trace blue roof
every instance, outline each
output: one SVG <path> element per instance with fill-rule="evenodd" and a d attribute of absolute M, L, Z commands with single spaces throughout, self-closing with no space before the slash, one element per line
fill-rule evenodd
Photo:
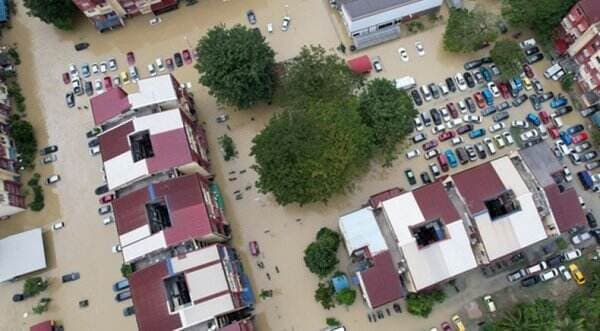
<path fill-rule="evenodd" d="M 7 0 L 0 0 L 0 23 L 3 23 L 8 21 L 9 17 L 9 11 L 8 7 Z"/>
<path fill-rule="evenodd" d="M 348 279 L 346 276 L 347 275 L 341 275 L 339 276 L 333 277 L 331 281 L 334 287 L 336 293 L 346 288 L 349 288 L 349 284 Z"/>

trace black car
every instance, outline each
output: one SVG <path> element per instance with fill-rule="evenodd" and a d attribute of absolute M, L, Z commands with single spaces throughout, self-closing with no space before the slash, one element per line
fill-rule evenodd
<path fill-rule="evenodd" d="M 600 110 L 600 104 L 595 104 L 591 106 L 580 110 L 580 112 L 581 116 L 586 117 L 588 117 L 592 115 L 599 110 Z"/>
<path fill-rule="evenodd" d="M 457 89 L 454 80 L 450 77 L 449 77 L 445 79 L 445 82 L 448 88 L 451 92 L 456 92 Z"/>
<path fill-rule="evenodd" d="M 108 192 L 109 190 L 107 183 L 96 188 L 94 192 L 95 192 L 96 195 L 102 195 Z"/>
<path fill-rule="evenodd" d="M 93 87 L 92 82 L 88 81 L 85 81 L 84 85 L 84 89 L 87 96 L 92 96 L 94 92 L 94 88 Z"/>
<path fill-rule="evenodd" d="M 457 147 L 455 150 L 456 153 L 460 163 L 463 164 L 465 164 L 469 162 L 469 157 L 464 147 L 460 146 L 462 147 Z"/>
<path fill-rule="evenodd" d="M 480 67 L 483 63 L 484 62 L 480 59 L 476 59 L 478 60 L 473 60 L 465 63 L 464 65 L 464 69 L 467 70 L 471 70 Z"/>
<path fill-rule="evenodd" d="M 467 106 L 469 112 L 471 113 L 475 113 L 477 109 L 476 105 L 472 98 L 473 97 L 468 97 L 464 99 L 464 100 Z"/>
<path fill-rule="evenodd" d="M 44 156 L 58 151 L 58 147 L 55 145 L 51 145 L 46 147 L 41 150 L 40 151 L 40 156 Z"/>
<path fill-rule="evenodd" d="M 573 126 L 568 128 L 567 130 L 568 134 L 572 135 L 580 132 L 584 130 L 585 129 L 583 125 L 581 124 L 577 124 Z"/>
<path fill-rule="evenodd" d="M 465 72 L 463 75 L 463 76 L 468 87 L 471 88 L 475 87 L 476 83 L 475 80 L 470 72 Z"/>
<path fill-rule="evenodd" d="M 88 142 L 88 147 L 91 148 L 99 145 L 99 140 L 97 137 L 92 139 Z"/>
<path fill-rule="evenodd" d="M 524 287 L 529 287 L 533 286 L 539 282 L 540 281 L 538 276 L 536 275 L 522 279 L 521 281 L 521 285 Z"/>
<path fill-rule="evenodd" d="M 481 64 L 488 64 L 493 63 L 493 59 L 490 57 L 484 57 L 479 60 L 483 63 Z"/>
<path fill-rule="evenodd" d="M 479 142 L 475 144 L 475 148 L 477 152 L 480 159 L 485 159 L 487 155 L 485 149 L 484 145 L 480 142 Z"/>
<path fill-rule="evenodd" d="M 67 274 L 62 276 L 62 282 L 65 283 L 77 280 L 80 278 L 80 274 L 78 272 L 74 272 L 74 273 Z"/>
<path fill-rule="evenodd" d="M 79 51 L 87 49 L 90 45 L 90 44 L 86 42 L 82 42 L 82 43 L 75 44 L 74 48 L 75 48 L 76 51 Z"/>
<path fill-rule="evenodd" d="M 573 111 L 573 107 L 571 106 L 566 106 L 558 109 L 554 112 L 554 116 L 557 117 L 563 116 Z"/>
<path fill-rule="evenodd" d="M 473 130 L 474 126 L 471 124 L 466 124 L 461 126 L 456 129 L 456 132 L 460 135 L 467 133 Z"/>
<path fill-rule="evenodd" d="M 407 169 L 406 171 L 405 169 L 405 175 L 410 185 L 415 185 L 417 182 L 415 177 L 414 174 L 411 169 Z"/>
<path fill-rule="evenodd" d="M 477 153 L 475 149 L 472 145 L 466 145 L 465 148 L 466 151 L 470 161 L 476 161 L 477 159 Z"/>
<path fill-rule="evenodd" d="M 422 120 L 424 126 L 429 127 L 431 124 L 431 119 L 428 113 L 426 112 L 419 113 Z"/>
<path fill-rule="evenodd" d="M 517 107 L 524 103 L 528 99 L 528 95 L 526 94 L 522 94 L 518 96 L 512 101 L 512 103 L 513 107 Z"/>
<path fill-rule="evenodd" d="M 496 108 L 493 106 L 489 106 L 486 108 L 481 110 L 481 115 L 484 116 L 488 116 L 494 114 L 496 112 Z"/>
<path fill-rule="evenodd" d="M 440 99 L 438 98 L 442 95 L 441 94 L 438 87 L 435 83 L 430 83 L 428 86 L 432 95 L 434 99 Z"/>
<path fill-rule="evenodd" d="M 13 294 L 12 301 L 15 302 L 20 302 L 28 298 L 28 296 L 24 293 L 18 293 L 14 295 Z"/>
<path fill-rule="evenodd" d="M 175 55 L 173 56 L 174 60 L 175 63 L 177 67 L 179 67 L 183 66 L 183 62 L 182 55 L 178 52 L 173 54 Z"/>
<path fill-rule="evenodd" d="M 435 108 L 433 108 L 430 110 L 430 114 L 433 121 L 435 125 L 439 125 L 442 124 L 442 116 L 439 110 Z"/>
<path fill-rule="evenodd" d="M 537 111 L 541 110 L 541 100 L 539 96 L 535 94 L 529 96 L 529 99 L 531 103 L 533 108 Z"/>
<path fill-rule="evenodd" d="M 597 243 L 600 243 L 600 229 L 593 229 L 588 232 L 596 239 Z"/>
<path fill-rule="evenodd" d="M 595 217 L 592 212 L 588 212 L 587 214 L 586 212 L 586 217 L 588 224 L 590 228 L 596 228 L 597 226 L 597 222 L 595 218 Z"/>
<path fill-rule="evenodd" d="M 428 173 L 428 172 L 423 171 L 420 175 L 420 177 L 423 183 L 426 184 L 432 183 L 432 181 Z"/>
<path fill-rule="evenodd" d="M 550 100 L 554 98 L 554 93 L 551 91 L 547 91 L 549 92 L 544 93 L 540 96 L 539 97 L 540 102 L 545 102 Z"/>
<path fill-rule="evenodd" d="M 526 60 L 529 65 L 539 62 L 544 59 L 544 55 L 541 53 L 537 53 L 526 57 Z"/>
<path fill-rule="evenodd" d="M 94 127 L 94 128 L 90 130 L 86 133 L 86 137 L 89 138 L 93 138 L 97 136 L 98 134 L 102 132 L 102 129 L 99 127 Z"/>
<path fill-rule="evenodd" d="M 416 89 L 413 89 L 410 93 L 412 98 L 413 98 L 414 103 L 418 106 L 421 106 L 423 103 L 423 101 L 419 93 Z"/>
<path fill-rule="evenodd" d="M 256 23 L 256 16 L 253 10 L 248 10 L 246 14 L 248 21 L 251 25 L 257 24 Z"/>
<path fill-rule="evenodd" d="M 509 118 L 509 113 L 505 111 L 504 111 L 496 113 L 493 117 L 493 121 L 497 123 L 498 122 L 500 122 Z"/>
<path fill-rule="evenodd" d="M 135 312 L 134 306 L 130 306 L 123 309 L 123 316 L 128 317 L 126 316 L 130 316 L 136 313 Z"/>
<path fill-rule="evenodd" d="M 540 49 L 536 46 L 532 46 L 534 47 L 530 47 L 524 50 L 525 54 L 525 55 L 529 56 L 540 52 Z"/>
<path fill-rule="evenodd" d="M 118 302 L 124 301 L 131 298 L 131 292 L 128 290 L 118 293 L 115 297 L 115 300 Z"/>
<path fill-rule="evenodd" d="M 549 268 L 555 268 L 560 266 L 562 262 L 563 258 L 561 255 L 556 255 L 547 259 L 546 262 L 548 264 Z"/>
<path fill-rule="evenodd" d="M 68 107 L 71 108 L 75 106 L 75 98 L 73 92 L 67 92 L 65 96 L 65 100 Z"/>

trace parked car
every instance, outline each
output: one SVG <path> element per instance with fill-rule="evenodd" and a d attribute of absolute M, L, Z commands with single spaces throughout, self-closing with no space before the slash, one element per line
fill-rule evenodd
<path fill-rule="evenodd" d="M 589 136 L 588 136 L 587 132 L 584 131 L 571 136 L 573 145 L 574 144 L 578 144 L 587 140 Z"/>
<path fill-rule="evenodd" d="M 470 132 L 469 131 L 469 136 L 471 139 L 475 139 L 484 136 L 486 132 L 485 129 L 481 128 L 474 130 Z"/>
<path fill-rule="evenodd" d="M 499 131 L 505 128 L 505 124 L 501 122 L 497 123 L 496 123 L 489 127 L 489 131 L 492 133 Z"/>
<path fill-rule="evenodd" d="M 544 55 L 541 53 L 537 53 L 526 57 L 526 59 L 527 63 L 531 65 L 532 64 L 542 61 L 544 59 Z"/>
<path fill-rule="evenodd" d="M 472 124 L 466 124 L 461 126 L 456 129 L 456 132 L 461 135 L 472 131 L 474 127 Z"/>
<path fill-rule="evenodd" d="M 440 91 L 438 87 L 435 83 L 430 83 L 428 86 L 429 89 L 434 99 L 438 99 L 441 95 L 440 96 Z"/>
<path fill-rule="evenodd" d="M 118 302 L 121 302 L 127 300 L 131 298 L 131 293 L 129 290 L 125 290 L 127 291 L 120 292 L 115 296 L 115 300 Z"/>
<path fill-rule="evenodd" d="M 481 115 L 485 117 L 493 114 L 496 112 L 496 108 L 494 106 L 490 106 L 481 111 Z"/>
<path fill-rule="evenodd" d="M 486 151 L 485 150 L 485 146 L 480 142 L 479 142 L 474 145 L 478 155 L 480 159 L 485 159 L 487 155 Z"/>
<path fill-rule="evenodd" d="M 434 108 L 430 109 L 430 114 L 433 121 L 435 125 L 441 125 L 442 123 L 442 115 L 438 109 Z"/>
<path fill-rule="evenodd" d="M 59 230 L 63 228 L 64 228 L 65 225 L 64 222 L 57 222 L 52 225 L 52 230 L 57 231 L 55 230 Z"/>
<path fill-rule="evenodd" d="M 126 58 L 129 65 L 131 66 L 135 65 L 135 56 L 133 52 L 131 51 L 130 51 L 126 53 Z"/>
<path fill-rule="evenodd" d="M 557 109 L 566 105 L 568 101 L 566 98 L 559 95 L 553 98 L 550 104 L 551 108 Z"/>
<path fill-rule="evenodd" d="M 435 179 L 441 175 L 441 172 L 437 164 L 433 163 L 431 163 L 430 162 L 429 167 Z"/>
<path fill-rule="evenodd" d="M 52 175 L 46 178 L 46 183 L 47 185 L 51 185 L 56 183 L 60 181 L 61 179 L 60 175 Z"/>
<path fill-rule="evenodd" d="M 476 83 L 475 80 L 470 72 L 466 71 L 463 75 L 464 80 L 468 88 L 472 88 L 475 87 Z"/>
<path fill-rule="evenodd" d="M 452 150 L 451 149 L 447 149 L 444 153 L 445 156 L 447 161 L 451 168 L 455 168 L 458 164 L 458 161 L 456 156 Z"/>
<path fill-rule="evenodd" d="M 560 266 L 563 261 L 563 259 L 562 255 L 554 255 L 546 260 L 547 265 L 551 268 L 556 268 Z"/>
<path fill-rule="evenodd" d="M 426 135 L 423 133 L 417 133 L 412 139 L 415 144 L 420 142 L 426 140 Z"/>
<path fill-rule="evenodd" d="M 134 314 L 135 314 L 135 310 L 134 306 L 129 306 L 123 309 L 123 316 L 125 317 L 130 316 Z"/>
<path fill-rule="evenodd" d="M 247 21 L 248 19 L 249 24 L 253 25 L 256 24 L 256 16 L 253 10 L 248 10 L 246 13 Z"/>
<path fill-rule="evenodd" d="M 540 281 L 538 276 L 536 275 L 532 276 L 530 276 L 521 280 L 521 285 L 524 287 L 529 287 L 533 286 L 539 282 Z"/>
<path fill-rule="evenodd" d="M 561 265 L 561 266 L 558 267 L 558 271 L 560 272 L 561 276 L 564 281 L 568 281 L 572 279 L 571 273 L 569 271 L 566 267 Z"/>
<path fill-rule="evenodd" d="M 592 115 L 598 111 L 599 109 L 600 111 L 600 103 L 598 103 L 591 106 L 580 110 L 580 112 L 581 116 L 586 117 L 588 117 Z"/>
<path fill-rule="evenodd" d="M 504 140 L 507 145 L 512 145 L 514 142 L 514 140 L 510 132 L 506 131 L 501 134 Z"/>
<path fill-rule="evenodd" d="M 438 156 L 440 153 L 437 149 L 434 149 L 427 151 L 424 156 L 425 159 L 428 160 Z"/>
<path fill-rule="evenodd" d="M 455 326 L 458 331 L 465 331 L 466 329 L 464 325 L 459 316 L 460 315 L 454 315 L 452 318 L 452 322 L 453 322 Z"/>
<path fill-rule="evenodd" d="M 588 240 L 592 239 L 592 237 L 590 233 L 588 232 L 581 232 L 583 233 L 575 234 L 571 239 L 571 243 L 575 245 L 579 245 L 583 243 Z"/>
<path fill-rule="evenodd" d="M 110 190 L 109 189 L 107 184 L 103 184 L 103 185 L 97 187 L 94 192 L 95 192 L 96 195 L 101 195 L 106 193 Z"/>
<path fill-rule="evenodd" d="M 454 137 L 455 137 L 456 133 L 452 131 L 446 131 L 442 133 L 438 136 L 439 141 L 442 142 L 450 139 Z"/>
<path fill-rule="evenodd" d="M 80 275 L 78 272 L 74 272 L 72 273 L 66 274 L 62 276 L 62 283 L 65 283 L 78 280 L 79 278 L 80 280 Z"/>
<path fill-rule="evenodd" d="M 585 168 L 588 170 L 592 170 L 597 168 L 600 167 L 600 161 L 593 161 L 595 162 L 590 162 L 585 165 Z"/>
<path fill-rule="evenodd" d="M 538 132 L 534 129 L 521 133 L 520 138 L 522 142 L 526 142 L 530 140 L 532 140 L 539 136 Z"/>
<path fill-rule="evenodd" d="M 98 208 L 98 212 L 100 215 L 104 215 L 109 213 L 112 212 L 112 206 L 110 205 L 105 205 Z"/>
<path fill-rule="evenodd" d="M 417 182 L 413 172 L 411 169 L 406 169 L 404 172 L 407 179 L 410 185 L 415 185 Z"/>
<path fill-rule="evenodd" d="M 595 218 L 595 217 L 591 211 L 586 213 L 586 219 L 590 228 L 596 228 L 597 226 L 597 222 Z"/>
<path fill-rule="evenodd" d="M 526 48 L 524 51 L 525 55 L 528 56 L 535 54 L 540 52 L 540 49 L 536 46 L 531 46 L 533 47 Z"/>
<path fill-rule="evenodd" d="M 493 117 L 493 121 L 497 123 L 495 124 L 502 124 L 502 127 L 504 127 L 504 123 L 501 123 L 501 121 L 503 121 L 509 118 L 509 113 L 505 111 L 499 111 L 501 112 L 497 112 Z"/>
<path fill-rule="evenodd" d="M 481 92 L 476 92 L 473 96 L 477 105 L 480 109 L 482 109 L 486 107 L 486 102 Z"/>
<path fill-rule="evenodd" d="M 473 60 L 468 62 L 464 64 L 464 69 L 467 70 L 471 70 L 480 67 L 483 63 L 481 60 L 477 59 L 478 60 Z"/>
<path fill-rule="evenodd" d="M 420 95 L 417 90 L 412 90 L 410 93 L 411 96 L 414 102 L 417 106 L 421 106 L 423 103 L 423 101 Z"/>
<path fill-rule="evenodd" d="M 568 267 L 571 273 L 573 278 L 578 285 L 582 285 L 585 284 L 585 278 L 582 272 L 581 272 L 576 264 L 570 264 Z"/>
<path fill-rule="evenodd" d="M 539 275 L 540 281 L 545 282 L 554 279 L 559 276 L 559 272 L 558 269 L 554 268 L 547 270 Z"/>
<path fill-rule="evenodd" d="M 114 284 L 113 284 L 112 288 L 114 292 L 118 292 L 126 289 L 130 287 L 129 282 L 127 278 L 125 278 L 123 279 L 118 281 Z"/>
<path fill-rule="evenodd" d="M 432 140 L 422 145 L 424 151 L 427 151 L 434 148 L 438 145 L 438 142 L 436 140 Z"/>
<path fill-rule="evenodd" d="M 193 62 L 190 50 L 186 49 L 184 49 L 181 53 L 185 64 L 190 64 Z M 288 19 L 288 23 L 289 25 L 289 21 Z"/>
<path fill-rule="evenodd" d="M 528 64 L 523 64 L 523 72 L 525 73 L 526 77 L 530 78 L 530 79 L 534 77 L 534 73 L 530 65 Z"/>
<path fill-rule="evenodd" d="M 489 82 L 487 85 L 488 88 L 492 93 L 495 98 L 500 97 L 501 95 L 500 91 L 497 86 L 494 82 Z"/>
<path fill-rule="evenodd" d="M 527 275 L 526 271 L 523 269 L 521 269 L 507 275 L 507 278 L 509 282 L 514 282 L 521 279 Z"/>
<path fill-rule="evenodd" d="M 562 258 L 564 262 L 568 262 L 576 259 L 582 256 L 582 251 L 579 249 L 573 249 L 562 254 Z"/>

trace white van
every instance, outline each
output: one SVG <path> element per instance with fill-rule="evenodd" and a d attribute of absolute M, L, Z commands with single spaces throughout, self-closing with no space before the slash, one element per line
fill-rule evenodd
<path fill-rule="evenodd" d="M 519 44 L 522 49 L 526 49 L 532 47 L 536 45 L 536 42 L 534 38 L 533 38 L 526 40 L 522 42 Z"/>
<path fill-rule="evenodd" d="M 395 85 L 397 89 L 404 90 L 409 90 L 415 87 L 416 87 L 416 82 L 414 78 L 410 76 L 405 76 L 395 80 Z M 424 94 L 426 101 L 428 101 L 426 94 L 425 96 Z M 423 89 L 422 87 L 422 91 L 423 93 Z"/>
<path fill-rule="evenodd" d="M 550 79 L 557 80 L 564 75 L 564 74 L 563 68 L 559 65 L 561 64 L 556 63 L 548 68 L 544 71 L 544 76 L 546 79 Z M 561 70 L 563 73 L 561 74 L 560 75 Z"/>

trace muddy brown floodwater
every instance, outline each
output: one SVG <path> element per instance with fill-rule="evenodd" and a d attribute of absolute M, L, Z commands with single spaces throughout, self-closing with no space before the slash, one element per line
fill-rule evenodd
<path fill-rule="evenodd" d="M 209 28 L 217 24 L 246 24 L 245 11 L 251 8 L 256 12 L 259 27 L 276 52 L 278 61 L 290 58 L 305 44 L 320 44 L 329 50 L 337 47 L 343 32 L 337 14 L 331 11 L 325 0 L 277 1 L 255 0 L 226 2 L 210 0 L 188 7 L 182 4 L 179 10 L 163 15 L 161 24 L 150 27 L 147 16 L 128 19 L 126 28 L 104 34 L 98 33 L 81 17 L 74 32 L 60 32 L 34 18 L 27 17 L 22 6 L 18 7 L 19 13 L 12 19 L 13 29 L 6 33 L 4 41 L 18 44 L 23 64 L 19 67 L 19 80 L 27 100 L 28 117 L 35 126 L 40 145 L 55 144 L 59 145 L 58 162 L 35 169 L 45 177 L 55 172 L 63 178 L 54 188 L 46 188 L 46 207 L 42 213 L 25 212 L 0 223 L 0 237 L 35 227 L 44 226 L 49 268 L 39 274 L 50 279 L 48 294 L 52 299 L 50 311 L 41 316 L 25 315 L 35 303 L 33 298 L 14 305 L 9 298 L 21 290 L 23 281 L 0 284 L 2 324 L 8 330 L 27 330 L 30 325 L 40 320 L 55 319 L 62 322 L 67 330 L 136 330 L 135 318 L 123 317 L 121 310 L 132 303 L 114 302 L 111 286 L 120 276 L 121 255 L 111 253 L 111 245 L 118 243 L 114 225 L 104 226 L 97 212 L 98 202 L 92 190 L 102 182 L 100 157 L 89 157 L 84 133 L 94 125 L 89 110 L 68 109 L 63 101 L 67 87 L 61 83 L 61 75 L 71 62 L 76 64 L 101 62 L 114 55 L 121 66 L 125 64 L 125 53 L 131 50 L 135 52 L 140 75 L 147 76 L 146 65 L 158 57 L 169 57 L 175 52 L 192 47 Z M 428 164 L 421 158 L 407 162 L 401 156 L 392 168 L 384 169 L 375 163 L 370 171 L 357 181 L 354 192 L 333 198 L 327 205 L 294 206 L 280 207 L 269 197 L 244 188 L 256 182 L 256 174 L 250 170 L 253 160 L 248 156 L 252 139 L 265 125 L 275 109 L 261 106 L 242 113 L 219 108 L 204 88 L 197 84 L 197 74 L 192 66 L 184 66 L 173 73 L 180 82 L 191 82 L 201 121 L 205 121 L 212 155 L 212 168 L 225 196 L 226 213 L 234 232 L 233 245 L 240 251 L 255 290 L 273 289 L 274 297 L 256 304 L 256 323 L 259 330 L 321 330 L 327 317 L 337 317 L 351 330 L 422 330 L 438 325 L 479 293 L 473 293 L 450 299 L 448 304 L 434 312 L 427 320 L 398 313 L 372 324 L 367 319 L 367 309 L 359 299 L 352 307 L 325 311 L 312 299 L 319 280 L 304 267 L 302 252 L 322 225 L 337 228 L 337 217 L 360 207 L 371 194 L 396 186 L 409 188 L 402 171 L 409 166 L 418 174 Z M 467 57 L 447 54 L 440 49 L 440 40 L 443 29 L 441 25 L 428 31 L 384 44 L 358 54 L 380 55 L 385 69 L 379 76 L 392 79 L 407 75 L 415 76 L 419 84 L 438 82 L 460 70 Z M 217 138 L 226 133 L 234 138 L 240 157 L 225 163 L 218 151 Z M 60 285 L 60 276 L 73 271 L 81 272 L 81 280 Z M 250 256 L 247 246 L 250 240 L 258 240 L 262 253 L 258 259 Z M 229 128 L 215 122 L 215 116 L 223 111 L 230 114 Z M 292 17 L 290 31 L 284 33 L 278 28 L 285 13 Z M 410 63 L 399 61 L 397 47 L 406 47 L 410 57 Z M 423 41 L 427 54 L 419 58 L 414 49 L 415 40 Z M 73 44 L 82 41 L 90 42 L 91 48 L 82 52 L 74 52 Z M 50 225 L 60 220 L 65 222 L 65 228 L 57 232 L 50 231 Z M 227 181 L 228 172 L 245 170 L 234 182 Z M 90 306 L 81 310 L 76 303 L 82 299 L 89 299 Z M 235 200 L 232 193 L 237 190 L 243 191 L 243 200 Z M 346 254 L 340 249 L 341 269 L 345 268 Z M 87 97 L 77 97 L 77 105 L 88 105 Z M 274 23 L 274 33 L 266 33 L 266 23 Z M 547 62 L 534 66 L 539 75 Z M 520 116 L 529 111 L 528 104 L 519 111 Z M 451 97 L 454 102 L 465 96 L 456 94 Z M 264 263 L 264 270 L 257 267 L 258 260 Z M 556 84 L 547 86 L 557 92 Z M 423 110 L 427 110 L 435 104 L 427 104 Z M 485 55 L 485 50 L 471 57 Z"/>

